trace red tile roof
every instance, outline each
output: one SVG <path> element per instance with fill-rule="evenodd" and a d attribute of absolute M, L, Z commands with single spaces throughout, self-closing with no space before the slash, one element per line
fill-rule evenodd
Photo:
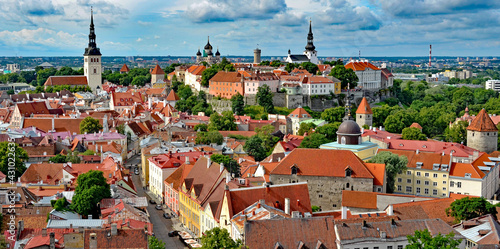
<path fill-rule="evenodd" d="M 417 123 L 411 123 L 413 124 L 409 127 L 412 128 L 417 128 L 421 130 L 422 130 L 422 127 Z"/>
<path fill-rule="evenodd" d="M 483 132 L 491 131 L 494 132 L 498 131 L 494 123 L 490 117 L 486 112 L 485 109 L 482 109 L 475 118 L 469 125 L 467 128 L 467 130 Z"/>
<path fill-rule="evenodd" d="M 230 72 L 220 71 L 210 79 L 210 82 L 240 82 L 241 80 L 241 74 L 238 72 Z"/>
<path fill-rule="evenodd" d="M 366 178 L 373 179 L 374 177 L 366 167 L 363 161 L 351 151 L 343 150 L 333 150 L 313 149 L 297 148 L 282 160 L 271 173 L 271 175 L 290 175 L 290 169 L 293 165 L 298 168 L 297 175 L 319 176 L 332 177 L 345 177 L 345 170 L 349 167 L 352 171 L 351 178 Z"/>
<path fill-rule="evenodd" d="M 46 102 L 40 101 L 42 102 L 17 103 L 16 106 L 22 116 L 28 117 L 32 114 L 49 114 L 49 111 L 45 103 Z"/>
<path fill-rule="evenodd" d="M 148 248 L 148 237 L 144 230 L 145 229 L 124 229 L 118 230 L 118 234 L 110 237 L 108 237 L 109 229 L 86 229 L 84 233 L 84 249 L 90 249 L 90 237 L 91 233 L 96 235 L 97 244 L 100 249 L 109 249 L 144 248 Z"/>
<path fill-rule="evenodd" d="M 80 134 L 80 129 L 79 129 L 81 121 L 85 118 L 64 118 L 58 117 L 60 118 L 25 118 L 23 124 L 23 128 L 25 128 L 34 126 L 41 130 L 47 132 L 52 130 L 52 120 L 54 120 L 54 129 L 58 132 L 62 132 L 67 131 L 73 134 Z M 98 119 L 100 124 L 103 125 L 103 119 Z"/>
<path fill-rule="evenodd" d="M 151 73 L 152 74 L 158 75 L 158 74 L 162 75 L 165 74 L 165 73 L 158 64 L 154 67 L 154 68 Z"/>
<path fill-rule="evenodd" d="M 41 181 L 45 184 L 55 185 L 59 181 L 63 180 L 63 174 L 62 170 L 64 165 L 62 164 L 41 163 L 43 164 L 32 164 L 23 174 L 20 178 L 20 181 L 24 183 L 37 183 Z"/>
<path fill-rule="evenodd" d="M 312 117 L 304 108 L 298 107 L 300 108 L 297 108 L 288 115 L 288 117 L 296 117 L 303 118 L 305 114 L 306 116 L 306 117 L 310 118 Z"/>
<path fill-rule="evenodd" d="M 368 68 L 372 70 L 381 70 L 381 69 L 366 61 L 350 61 L 349 63 L 345 65 L 346 70 L 347 69 L 351 69 L 355 71 L 363 71 L 367 69 Z"/>
<path fill-rule="evenodd" d="M 377 209 L 377 195 L 370 192 L 354 191 L 349 191 L 343 190 L 342 193 L 342 206 L 345 207 L 352 207 L 370 209 Z"/>
<path fill-rule="evenodd" d="M 260 200 L 264 200 L 267 205 L 272 206 L 281 210 L 284 210 L 285 198 L 290 198 L 290 211 L 298 211 L 302 214 L 307 212 L 312 213 L 312 212 L 307 183 L 296 183 L 294 184 L 272 185 L 268 187 L 256 187 L 233 189 L 229 190 L 229 197 L 230 217 L 232 217 L 254 203 Z"/>
<path fill-rule="evenodd" d="M 123 64 L 122 69 L 121 67 L 120 72 L 129 72 L 130 70 L 126 64 Z"/>
<path fill-rule="evenodd" d="M 124 92 L 113 92 L 112 95 L 113 102 L 114 106 L 133 106 L 135 102 L 136 103 L 143 103 L 143 101 L 142 97 L 140 93 Z"/>
<path fill-rule="evenodd" d="M 189 173 L 193 167 L 194 165 L 193 163 L 189 164 L 184 163 L 178 168 L 168 177 L 165 179 L 164 183 L 167 184 L 172 184 L 172 188 L 176 190 L 180 187 L 181 187 L 182 183 Z"/>
<path fill-rule="evenodd" d="M 202 75 L 203 71 L 207 68 L 205 66 L 201 65 L 194 65 L 190 67 L 189 67 L 187 71 L 188 72 L 194 75 Z"/>
<path fill-rule="evenodd" d="M 45 83 L 44 86 L 66 85 L 88 85 L 86 76 L 82 76 L 78 75 L 79 76 L 50 76 Z"/>
<path fill-rule="evenodd" d="M 366 98 L 367 97 L 363 97 L 363 98 L 356 111 L 356 114 L 373 114 L 373 113 L 369 104 Z"/>
<path fill-rule="evenodd" d="M 180 100 L 179 96 L 177 95 L 173 89 L 172 89 L 168 95 L 166 99 L 168 101 L 176 101 Z"/>
<path fill-rule="evenodd" d="M 383 186 L 383 185 L 385 178 L 385 164 L 373 163 L 365 163 L 366 168 L 367 168 L 374 177 L 374 180 L 373 185 Z"/>

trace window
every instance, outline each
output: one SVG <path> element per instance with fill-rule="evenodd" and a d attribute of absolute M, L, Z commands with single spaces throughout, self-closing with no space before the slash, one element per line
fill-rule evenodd
<path fill-rule="evenodd" d="M 348 167 L 345 171 L 345 175 L 346 177 L 350 177 L 352 173 L 352 170 L 349 168 Z"/>
<path fill-rule="evenodd" d="M 421 190 L 420 187 L 417 187 L 416 189 L 416 193 L 419 194 L 420 194 Z"/>
<path fill-rule="evenodd" d="M 454 187 L 454 183 L 456 183 L 454 181 L 450 181 L 450 187 Z"/>
<path fill-rule="evenodd" d="M 436 178 L 438 177 L 438 174 L 434 173 L 436 174 L 433 174 L 433 177 Z"/>
<path fill-rule="evenodd" d="M 424 185 L 429 185 L 429 181 L 424 181 Z"/>
<path fill-rule="evenodd" d="M 346 183 L 346 189 L 348 189 L 350 184 L 348 183 Z"/>
<path fill-rule="evenodd" d="M 437 186 L 437 182 L 433 182 L 433 186 Z"/>
<path fill-rule="evenodd" d="M 421 181 L 420 180 L 416 180 L 416 184 L 420 185 L 421 183 Z"/>
<path fill-rule="evenodd" d="M 437 195 L 438 193 L 438 192 L 435 188 L 433 191 L 433 195 Z"/>
<path fill-rule="evenodd" d="M 407 179 L 407 183 L 411 184 L 411 179 Z"/>
<path fill-rule="evenodd" d="M 412 192 L 412 187 L 410 186 L 406 186 L 406 192 Z"/>
<path fill-rule="evenodd" d="M 407 175 L 411 175 L 411 171 L 407 171 Z"/>
<path fill-rule="evenodd" d="M 94 75 L 96 73 L 96 69 L 94 67 Z"/>
<path fill-rule="evenodd" d="M 429 177 L 429 173 L 425 173 L 425 177 Z"/>
<path fill-rule="evenodd" d="M 393 249 L 393 247 L 391 246 L 387 246 L 387 249 Z"/>
<path fill-rule="evenodd" d="M 421 176 L 421 172 L 416 172 L 416 174 L 417 176 Z"/>
<path fill-rule="evenodd" d="M 398 191 L 402 191 L 402 186 L 400 185 L 398 185 L 397 188 Z"/>
<path fill-rule="evenodd" d="M 324 195 L 319 195 L 319 198 L 322 198 L 323 196 Z"/>
<path fill-rule="evenodd" d="M 447 175 L 445 174 L 444 173 L 442 177 L 446 178 Z"/>
<path fill-rule="evenodd" d="M 399 245 L 398 244 L 397 249 L 403 249 L 403 245 Z"/>
<path fill-rule="evenodd" d="M 442 191 L 446 191 L 446 187 L 441 188 L 444 190 Z"/>
<path fill-rule="evenodd" d="M 461 182 L 457 182 L 457 188 L 461 188 Z"/>
<path fill-rule="evenodd" d="M 429 193 L 429 189 L 425 188 L 427 189 L 424 189 L 424 194 L 428 195 Z"/>
<path fill-rule="evenodd" d="M 402 182 L 402 178 L 398 178 L 398 181 L 399 183 Z"/>

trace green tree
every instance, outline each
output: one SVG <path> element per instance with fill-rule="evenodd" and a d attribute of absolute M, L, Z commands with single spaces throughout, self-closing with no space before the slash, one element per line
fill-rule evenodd
<path fill-rule="evenodd" d="M 314 75 L 316 75 L 316 74 L 319 69 L 317 65 L 313 63 L 309 62 L 304 62 L 300 64 L 301 67 L 306 70 L 310 73 Z"/>
<path fill-rule="evenodd" d="M 408 159 L 406 156 L 399 156 L 388 151 L 382 151 L 367 162 L 372 163 L 380 163 L 385 164 L 386 168 L 386 172 L 387 190 L 388 193 L 392 193 L 394 191 L 395 181 L 396 174 L 400 174 L 405 171 L 407 167 Z"/>
<path fill-rule="evenodd" d="M 231 99 L 232 105 L 232 110 L 236 115 L 240 115 L 244 114 L 244 105 L 245 105 L 244 101 L 244 97 L 238 92 L 237 94 L 233 95 Z"/>
<path fill-rule="evenodd" d="M 195 125 L 193 129 L 195 131 L 201 131 L 206 132 L 208 129 L 208 125 L 203 123 L 201 123 L 196 125 Z"/>
<path fill-rule="evenodd" d="M 270 61 L 264 60 L 265 61 L 261 61 L 259 65 L 262 66 L 269 66 L 270 65 Z"/>
<path fill-rule="evenodd" d="M 263 107 L 264 107 L 264 111 L 268 113 L 274 113 L 273 94 L 270 89 L 268 85 L 265 85 L 258 87 L 258 91 L 256 95 L 256 99 L 258 104 Z"/>
<path fill-rule="evenodd" d="M 296 68 L 300 67 L 299 66 L 299 64 L 295 63 L 287 63 L 285 67 L 285 70 L 289 73 Z"/>
<path fill-rule="evenodd" d="M 7 176 L 7 182 L 17 182 L 18 177 L 20 177 L 25 172 L 26 168 L 25 163 L 29 158 L 27 152 L 21 147 L 17 144 L 12 142 L 0 142 L 0 171 Z M 11 166 L 9 169 L 9 163 L 12 167 L 12 158 L 14 159 L 14 170 L 15 174 L 9 173 L 13 171 Z"/>
<path fill-rule="evenodd" d="M 203 87 L 207 87 L 209 86 L 209 82 L 211 78 L 217 74 L 219 70 L 215 68 L 211 67 L 213 68 L 208 68 L 203 71 L 202 73 L 201 84 Z"/>
<path fill-rule="evenodd" d="M 423 140 L 423 141 L 427 140 L 427 138 L 425 134 L 423 134 L 419 128 L 411 127 L 407 127 L 409 128 L 404 128 L 402 131 L 402 139 L 407 140 Z"/>
<path fill-rule="evenodd" d="M 382 105 L 384 106 L 372 108 L 373 116 L 373 126 L 376 127 L 383 126 L 385 121 L 390 114 L 396 112 L 401 109 L 399 106 L 397 106 L 391 107 L 387 105 Z"/>
<path fill-rule="evenodd" d="M 467 132 L 468 122 L 466 121 L 459 121 L 458 123 L 446 128 L 444 135 L 445 135 L 445 139 L 446 141 L 460 143 L 467 144 Z"/>
<path fill-rule="evenodd" d="M 270 64 L 271 67 L 280 67 L 282 64 L 280 60 L 273 60 Z"/>
<path fill-rule="evenodd" d="M 467 197 L 455 200 L 446 210 L 447 216 L 455 217 L 455 222 L 459 222 L 462 220 L 467 220 L 471 219 L 488 214 L 492 214 L 494 216 L 497 214 L 496 207 L 483 197 Z"/>
<path fill-rule="evenodd" d="M 407 237 L 409 244 L 405 246 L 405 249 L 433 249 L 437 248 L 450 249 L 458 249 L 462 239 L 454 239 L 455 233 L 451 232 L 447 235 L 443 236 L 440 232 L 437 236 L 432 237 L 431 233 L 426 229 L 424 230 L 416 230 L 414 235 L 407 235 Z"/>
<path fill-rule="evenodd" d="M 321 118 L 329 123 L 340 122 L 344 121 L 342 120 L 345 115 L 345 109 L 346 108 L 338 106 L 340 107 L 329 108 L 324 110 L 321 114 Z"/>
<path fill-rule="evenodd" d="M 315 131 L 316 133 L 323 134 L 328 140 L 332 141 L 336 141 L 337 139 L 337 134 L 336 134 L 341 123 L 342 122 L 335 122 L 333 123 L 329 123 L 322 126 L 316 128 Z"/>
<path fill-rule="evenodd" d="M 90 170 L 89 172 L 79 175 L 77 179 L 77 185 L 74 192 L 74 196 L 72 200 L 71 208 L 77 212 L 78 214 L 86 216 L 90 214 L 98 214 L 99 210 L 97 204 L 104 198 L 110 198 L 111 196 L 110 187 L 103 175 L 103 172 L 101 171 Z"/>
<path fill-rule="evenodd" d="M 332 69 L 329 75 L 334 77 L 340 80 L 342 89 L 346 89 L 349 83 L 351 89 L 356 87 L 357 86 L 358 78 L 354 71 L 351 69 L 347 69 L 342 65 L 338 65 L 333 68 Z"/>
<path fill-rule="evenodd" d="M 206 231 L 204 235 L 201 238 L 202 249 L 237 249 L 241 248 L 242 244 L 240 240 L 235 241 L 231 238 L 229 233 L 226 229 L 222 229 L 218 227 L 214 227 L 213 229 Z"/>
<path fill-rule="evenodd" d="M 98 122 L 100 121 L 89 116 L 80 122 L 80 132 L 81 134 L 98 132 L 104 127 Z"/>
<path fill-rule="evenodd" d="M 248 139 L 244 146 L 244 149 L 249 155 L 254 157 L 256 161 L 261 161 L 266 158 L 266 149 L 263 145 L 263 141 L 258 135 L 254 135 Z"/>
<path fill-rule="evenodd" d="M 205 131 L 198 132 L 195 140 L 196 144 L 210 144 L 214 143 L 220 145 L 223 143 L 224 139 L 224 137 L 216 130 L 211 130 L 213 131 L 203 132 Z"/>
<path fill-rule="evenodd" d="M 125 124 L 121 124 L 117 126 L 116 125 L 116 129 L 118 132 L 119 133 L 123 135 L 125 135 Z"/>
<path fill-rule="evenodd" d="M 232 112 L 230 111 L 226 111 L 221 114 L 220 116 L 218 113 L 214 113 L 210 116 L 208 128 L 209 131 L 218 131 L 222 130 L 225 131 L 236 130 L 237 126 L 235 122 L 235 119 Z"/>
<path fill-rule="evenodd" d="M 385 129 L 389 132 L 396 133 L 401 133 L 403 129 L 410 126 L 415 120 L 418 114 L 415 110 L 411 109 L 406 109 L 408 110 L 401 110 L 394 113 L 388 116 L 385 121 L 384 124 Z"/>
<path fill-rule="evenodd" d="M 66 156 L 61 154 L 57 154 L 56 156 L 50 158 L 49 161 L 49 162 L 56 163 L 66 163 L 68 160 Z"/>
<path fill-rule="evenodd" d="M 80 154 L 83 155 L 94 155 L 97 153 L 95 151 L 91 150 L 87 150 L 84 152 Z"/>
<path fill-rule="evenodd" d="M 53 76 L 57 73 L 57 69 L 53 68 L 46 68 L 48 69 L 44 69 L 37 71 L 37 83 L 39 86 L 43 86 L 46 81 L 50 76 Z"/>
<path fill-rule="evenodd" d="M 306 123 L 307 122 L 302 122 L 299 127 L 298 134 L 298 135 L 302 136 L 306 133 L 311 134 L 314 128 L 316 128 L 316 125 L 314 123 L 310 122 Z"/>
<path fill-rule="evenodd" d="M 331 142 L 325 135 L 318 133 L 315 132 L 305 137 L 304 139 L 301 143 L 299 147 L 300 148 L 319 148 L 320 145 Z"/>
<path fill-rule="evenodd" d="M 140 75 L 135 77 L 134 77 L 131 83 L 131 85 L 138 86 L 143 86 L 148 82 L 146 76 Z"/>
<path fill-rule="evenodd" d="M 64 196 L 63 198 L 62 198 L 55 200 L 51 200 L 51 204 L 53 208 L 57 211 L 67 211 L 71 210 L 69 208 L 70 204 L 66 199 Z"/>
<path fill-rule="evenodd" d="M 229 157 L 229 156 L 217 154 L 212 154 L 210 158 L 211 158 L 212 161 L 220 164 L 223 163 L 223 165 L 229 173 L 236 175 L 234 176 L 239 176 L 240 174 L 240 166 L 237 161 Z"/>
<path fill-rule="evenodd" d="M 148 248 L 151 249 L 163 249 L 167 248 L 165 242 L 162 241 L 154 236 L 149 236 L 148 241 Z"/>
<path fill-rule="evenodd" d="M 271 125 L 266 125 L 264 126 L 255 128 L 255 131 L 257 134 L 262 140 L 262 145 L 265 149 L 267 151 L 266 155 L 270 155 L 273 149 L 275 144 L 279 141 L 279 138 L 272 135 L 272 134 L 275 130 L 275 127 Z"/>

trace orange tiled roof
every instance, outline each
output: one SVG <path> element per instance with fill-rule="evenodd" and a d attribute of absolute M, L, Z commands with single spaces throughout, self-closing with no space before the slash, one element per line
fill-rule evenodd
<path fill-rule="evenodd" d="M 467 130 L 483 132 L 490 131 L 494 132 L 498 131 L 494 123 L 487 113 L 486 113 L 485 109 L 482 109 L 475 118 L 470 124 L 467 128 Z"/>
<path fill-rule="evenodd" d="M 28 117 L 32 114 L 49 114 L 49 111 L 44 101 L 41 102 L 37 102 L 21 103 L 17 103 L 16 106 L 17 107 L 21 115 L 25 115 L 23 116 Z"/>
<path fill-rule="evenodd" d="M 271 173 L 271 175 L 290 175 L 290 169 L 293 165 L 298 168 L 297 175 L 319 176 L 332 177 L 345 177 L 345 171 L 348 166 L 352 171 L 351 178 L 366 178 L 373 179 L 374 177 L 366 167 L 363 161 L 351 151 L 343 150 L 331 150 L 313 149 L 297 148 L 282 160 Z"/>
<path fill-rule="evenodd" d="M 50 76 L 45 83 L 44 86 L 66 85 L 88 85 L 86 76 L 82 76 L 78 75 L 79 76 Z"/>
<path fill-rule="evenodd" d="M 364 209 L 377 209 L 377 195 L 372 193 L 373 192 L 353 191 L 349 191 L 343 190 L 342 193 L 342 206 L 345 207 L 366 208 Z"/>
<path fill-rule="evenodd" d="M 374 180 L 373 185 L 382 186 L 383 186 L 384 181 L 385 177 L 385 164 L 373 163 L 365 163 L 366 168 L 367 168 L 374 177 Z"/>
<path fill-rule="evenodd" d="M 288 117 L 295 117 L 296 114 L 299 118 L 301 118 L 304 116 L 302 115 L 308 115 L 306 116 L 310 118 L 312 117 L 304 108 L 298 107 L 300 108 L 297 108 L 288 115 Z"/>
<path fill-rule="evenodd" d="M 373 114 L 373 113 L 369 104 L 366 98 L 367 97 L 363 97 L 363 98 L 356 111 L 356 114 Z"/>
<path fill-rule="evenodd" d="M 381 70 L 381 69 L 366 61 L 350 61 L 349 63 L 345 65 L 346 70 L 347 69 L 351 69 L 355 71 L 363 71 L 367 69 L 368 68 L 372 70 Z"/>
<path fill-rule="evenodd" d="M 190 67 L 189 67 L 187 71 L 192 74 L 195 75 L 202 75 L 202 73 L 206 68 L 205 66 L 201 65 L 194 65 Z"/>
<path fill-rule="evenodd" d="M 210 82 L 240 82 L 241 80 L 241 74 L 238 72 L 230 72 L 220 71 L 210 79 Z"/>
<path fill-rule="evenodd" d="M 113 92 L 112 94 L 113 102 L 114 106 L 131 106 L 135 104 L 133 103 L 143 103 L 143 101 L 140 93 L 124 92 Z"/>
<path fill-rule="evenodd" d="M 423 128 L 417 123 L 411 123 L 413 124 L 409 127 L 412 128 L 417 128 L 421 130 Z"/>
<path fill-rule="evenodd" d="M 130 70 L 126 64 L 123 64 L 122 69 L 121 67 L 120 72 L 129 72 Z"/>
<path fill-rule="evenodd" d="M 165 74 L 165 73 L 158 64 L 157 64 L 152 71 L 151 74 Z"/>
<path fill-rule="evenodd" d="M 180 100 L 179 96 L 177 95 L 173 89 L 169 92 L 169 93 L 166 99 L 168 101 L 176 101 Z"/>

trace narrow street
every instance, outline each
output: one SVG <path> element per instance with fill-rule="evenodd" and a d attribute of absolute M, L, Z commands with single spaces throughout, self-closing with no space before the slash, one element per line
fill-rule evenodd
<path fill-rule="evenodd" d="M 166 243 L 166 248 L 182 249 L 186 248 L 177 236 L 173 237 L 168 237 L 168 233 L 172 230 L 172 219 L 166 219 L 162 216 L 163 214 L 163 210 L 156 210 L 154 204 L 148 204 L 148 205 L 147 209 L 150 215 L 150 220 L 153 225 L 153 231 L 156 237 Z M 131 173 L 134 184 L 140 197 L 145 196 L 148 198 L 148 203 L 150 198 L 146 194 L 142 187 L 140 175 L 136 175 L 132 170 Z M 140 157 L 133 157 L 130 161 L 129 159 L 125 165 L 133 165 L 132 169 L 140 163 Z"/>

